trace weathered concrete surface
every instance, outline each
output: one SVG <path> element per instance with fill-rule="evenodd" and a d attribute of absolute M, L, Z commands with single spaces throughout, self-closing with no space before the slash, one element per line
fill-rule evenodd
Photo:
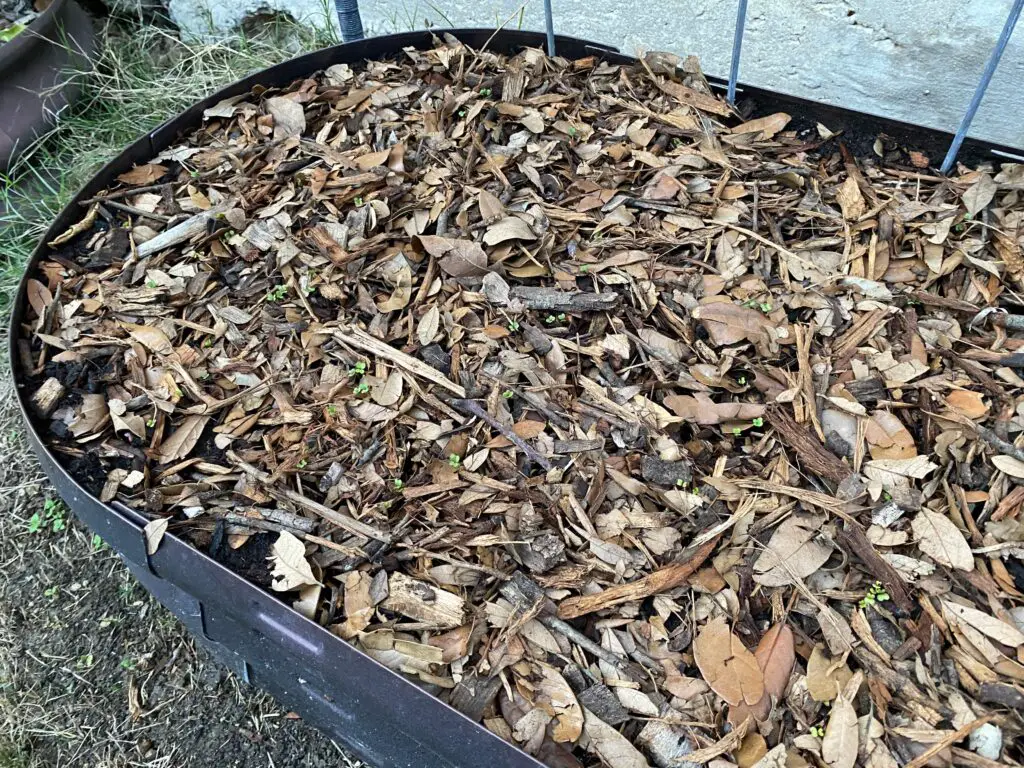
<path fill-rule="evenodd" d="M 179 27 L 183 36 L 190 39 L 209 40 L 223 37 L 240 27 L 245 19 L 270 14 L 283 14 L 310 26 L 323 28 L 329 25 L 338 31 L 338 24 L 334 9 L 333 0 L 165 0 L 168 13 L 173 23 Z M 121 3 L 130 0 L 116 0 Z"/>
<path fill-rule="evenodd" d="M 740 79 L 766 88 L 950 131 L 957 126 L 1013 0 L 917 0 L 913 3 L 884 0 L 788 0 L 784 2 L 750 1 Z M 637 0 L 553 0 L 557 31 L 614 45 L 627 53 L 653 49 L 699 54 L 707 73 L 727 74 L 737 0 Z M 375 34 L 433 26 L 519 26 L 521 0 L 360 0 L 365 28 Z M 1012 40 L 974 124 L 972 135 L 1024 149 L 1024 22 Z M 266 8 L 287 11 L 297 18 L 324 20 L 322 0 L 169 0 L 171 15 L 179 25 L 200 35 L 230 29 L 247 15 Z M 543 29 L 542 0 L 528 0 L 523 19 L 524 29 Z"/>

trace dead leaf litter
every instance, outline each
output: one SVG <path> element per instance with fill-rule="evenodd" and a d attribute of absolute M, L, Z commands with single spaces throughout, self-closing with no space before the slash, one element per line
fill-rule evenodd
<path fill-rule="evenodd" d="M 185 537 L 390 668 L 413 677 L 456 708 L 550 766 L 929 766 L 1019 764 L 1024 696 L 1024 447 L 1024 340 L 1013 336 L 1024 274 L 1024 165 L 966 169 L 948 179 L 921 170 L 929 161 L 878 139 L 878 156 L 855 159 L 830 130 L 796 131 L 782 112 L 745 122 L 709 90 L 693 60 L 652 53 L 637 65 L 475 52 L 448 38 L 433 48 L 359 66 L 336 65 L 282 89 L 258 88 L 208 109 L 202 127 L 89 202 L 80 221 L 54 241 L 32 278 L 17 351 L 30 378 L 32 405 L 61 459 L 86 487 L 150 515 L 146 546 L 156 552 L 164 533 Z"/>

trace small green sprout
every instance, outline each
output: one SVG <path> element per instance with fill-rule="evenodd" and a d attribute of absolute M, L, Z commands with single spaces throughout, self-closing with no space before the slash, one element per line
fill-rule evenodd
<path fill-rule="evenodd" d="M 460 109 L 458 112 L 458 116 L 461 117 L 465 117 L 467 113 L 466 109 Z"/>
<path fill-rule="evenodd" d="M 692 495 L 696 496 L 700 496 L 700 491 L 696 486 L 691 490 Z"/>
<path fill-rule="evenodd" d="M 738 427 L 734 427 L 732 430 L 732 434 L 735 436 L 740 436 L 741 434 L 741 429 Z"/>
<path fill-rule="evenodd" d="M 211 348 L 213 345 L 213 338 L 208 337 L 203 340 L 202 345 L 203 348 Z"/>
<path fill-rule="evenodd" d="M 404 481 L 400 478 L 394 478 L 392 482 L 393 482 L 393 487 L 396 492 L 401 492 L 404 487 Z"/>
<path fill-rule="evenodd" d="M 90 653 L 79 656 L 76 662 L 76 667 L 80 669 L 87 669 L 92 667 L 94 663 L 94 655 Z"/>
<path fill-rule="evenodd" d="M 506 390 L 502 392 L 502 397 L 506 399 L 512 399 L 514 396 L 514 392 L 511 390 Z"/>
<path fill-rule="evenodd" d="M 43 528 L 43 517 L 39 512 L 35 512 L 31 517 L 28 524 L 28 531 L 31 533 L 37 533 Z"/>
<path fill-rule="evenodd" d="M 574 137 L 577 135 L 578 131 L 576 127 L 570 125 L 568 129 L 568 134 L 570 137 Z"/>
<path fill-rule="evenodd" d="M 277 285 L 266 294 L 266 300 L 272 302 L 278 302 L 284 299 L 287 294 L 287 286 L 283 285 Z"/>
<path fill-rule="evenodd" d="M 448 459 L 448 463 L 451 468 L 455 470 L 459 469 L 461 465 L 461 457 L 455 453 L 451 453 Z"/>
<path fill-rule="evenodd" d="M 890 595 L 885 590 L 884 586 L 879 581 L 875 581 L 870 587 L 864 597 L 859 602 L 859 606 L 863 609 L 873 606 L 877 603 L 884 602 L 890 600 Z"/>
<path fill-rule="evenodd" d="M 326 409 L 329 416 L 333 417 L 337 415 L 337 407 L 333 404 L 329 404 Z"/>
<path fill-rule="evenodd" d="M 969 221 L 973 220 L 973 216 L 974 215 L 969 212 L 968 212 L 964 214 L 964 220 Z"/>
<path fill-rule="evenodd" d="M 352 378 L 363 376 L 367 372 L 368 364 L 366 361 L 359 361 L 354 364 L 353 368 L 350 368 L 347 375 Z"/>
<path fill-rule="evenodd" d="M 557 320 L 560 322 L 565 322 L 566 318 L 566 317 L 565 313 L 559 313 L 557 316 Z"/>
<path fill-rule="evenodd" d="M 556 322 L 556 317 L 553 315 L 548 314 L 545 318 L 545 323 L 550 324 L 552 324 Z"/>
<path fill-rule="evenodd" d="M 759 428 L 763 427 L 764 422 L 762 417 L 757 417 L 752 420 L 753 426 Z"/>
<path fill-rule="evenodd" d="M 883 494 L 883 499 L 888 502 L 888 501 L 892 501 L 893 498 L 890 492 L 886 491 Z"/>
<path fill-rule="evenodd" d="M 174 391 L 174 395 L 178 398 L 184 397 L 183 396 L 183 392 L 180 388 L 176 387 Z"/>
<path fill-rule="evenodd" d="M 44 596 L 50 599 L 54 599 L 59 593 L 59 585 L 53 585 L 44 590 Z"/>
<path fill-rule="evenodd" d="M 299 469 L 303 469 L 307 466 L 308 462 L 307 459 L 304 458 L 297 462 L 297 466 Z"/>
<path fill-rule="evenodd" d="M 511 320 L 508 324 L 509 331 L 513 333 L 517 332 L 520 328 L 520 324 L 516 320 Z"/>
<path fill-rule="evenodd" d="M 360 395 L 368 393 L 370 388 L 368 383 L 361 382 L 353 388 L 354 394 Z"/>
<path fill-rule="evenodd" d="M 480 90 L 480 95 L 485 96 L 483 97 L 488 97 L 492 95 L 492 89 L 488 88 L 484 88 Z"/>
<path fill-rule="evenodd" d="M 580 266 L 580 273 L 583 274 L 587 274 L 589 271 L 589 265 L 585 264 L 584 264 Z"/>
<path fill-rule="evenodd" d="M 190 177 L 194 179 L 198 179 L 200 176 L 200 172 L 194 169 L 190 171 Z"/>
<path fill-rule="evenodd" d="M 122 669 L 131 670 L 135 668 L 136 664 L 134 660 L 129 657 L 124 657 L 121 661 L 119 665 Z"/>
<path fill-rule="evenodd" d="M 100 550 L 104 545 L 104 543 L 101 536 L 97 534 L 93 534 L 91 538 L 91 545 L 94 550 Z"/>
<path fill-rule="evenodd" d="M 820 739 L 824 738 L 825 732 L 824 728 L 820 726 L 812 726 L 810 729 L 810 735 L 811 735 Z"/>
<path fill-rule="evenodd" d="M 153 289 L 157 288 L 157 284 L 155 280 L 150 279 L 148 280 L 147 280 L 145 284 L 147 288 L 152 289 Z"/>
<path fill-rule="evenodd" d="M 358 197 L 355 197 L 353 203 L 354 201 L 355 206 L 360 207 L 364 206 L 364 201 L 362 197 L 361 196 L 356 196 Z"/>
<path fill-rule="evenodd" d="M 52 522 L 52 532 L 57 533 L 63 531 L 66 527 L 66 523 L 62 517 L 56 517 Z"/>
<path fill-rule="evenodd" d="M 685 489 L 688 484 L 683 478 L 678 478 L 675 482 L 676 487 L 681 489 Z"/>
<path fill-rule="evenodd" d="M 739 385 L 744 386 L 746 385 L 747 381 L 746 376 L 741 374 L 737 379 Z"/>
<path fill-rule="evenodd" d="M 150 417 L 146 422 L 146 427 L 151 428 L 155 427 L 156 423 L 156 422 L 155 418 Z"/>
<path fill-rule="evenodd" d="M 766 314 L 772 311 L 773 307 L 771 302 L 763 302 L 758 305 L 761 311 Z"/>

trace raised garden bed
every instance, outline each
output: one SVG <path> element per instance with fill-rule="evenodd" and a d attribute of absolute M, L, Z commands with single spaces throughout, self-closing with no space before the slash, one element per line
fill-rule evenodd
<path fill-rule="evenodd" d="M 578 41 L 560 40 L 561 63 L 528 51 L 510 61 L 418 34 L 375 40 L 311 54 L 227 88 L 131 147 L 76 198 L 34 257 L 14 315 L 15 371 L 40 432 L 32 440 L 60 493 L 200 635 L 240 655 L 239 668 L 379 765 L 535 765 L 513 742 L 549 765 L 672 765 L 729 755 L 744 768 L 760 760 L 852 766 L 859 747 L 882 760 L 921 764 L 981 728 L 989 742 L 953 754 L 971 766 L 993 756 L 991 729 L 1019 735 L 998 707 L 1011 701 L 1021 672 L 1012 602 L 1018 591 L 1017 450 L 1005 441 L 1017 382 L 999 350 L 963 355 L 966 322 L 1020 276 L 1018 168 L 945 180 L 926 171 L 943 138 L 851 114 L 805 111 L 793 128 L 785 99 L 761 99 L 745 120 L 713 96 L 691 64 L 653 55 L 642 64 Z M 468 45 L 511 54 L 539 39 L 524 33 L 457 32 Z M 954 661 L 954 677 L 935 665 L 922 682 L 918 655 Z M 988 331 L 969 330 L 971 345 L 1016 345 Z M 182 537 L 287 600 L 286 604 L 182 541 Z M 422 684 L 417 687 L 341 641 L 339 635 Z M 957 704 L 932 693 L 934 684 L 959 688 Z M 920 730 L 952 725 L 937 747 Z M 978 654 L 997 671 L 981 680 Z M 875 717 L 861 737 L 857 716 Z M 835 139 L 845 129 L 853 155 Z"/>
<path fill-rule="evenodd" d="M 52 124 L 56 117 L 77 96 L 76 87 L 68 84 L 69 71 L 83 66 L 92 52 L 94 40 L 91 20 L 73 0 L 53 0 L 40 12 L 30 11 L 33 15 L 27 25 L 18 24 L 18 19 L 25 21 L 26 17 L 20 15 L 15 18 L 13 5 L 7 22 L 0 21 L 0 29 L 9 29 L 8 39 L 0 42 L 0 171 L 6 170 L 31 143 Z"/>

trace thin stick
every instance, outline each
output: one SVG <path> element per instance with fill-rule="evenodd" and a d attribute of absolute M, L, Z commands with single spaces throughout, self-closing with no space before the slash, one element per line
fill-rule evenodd
<path fill-rule="evenodd" d="M 436 370 L 425 363 L 372 336 L 359 328 L 351 327 L 343 331 L 338 331 L 333 334 L 336 339 L 398 365 L 416 376 L 426 379 L 461 398 L 465 398 L 466 393 L 464 388 L 448 379 Z"/>
<path fill-rule="evenodd" d="M 243 460 L 233 451 L 229 451 L 225 454 L 238 467 L 247 474 L 263 483 L 271 495 L 284 498 L 322 517 L 337 526 L 351 533 L 387 543 L 391 541 L 390 536 L 377 528 L 341 514 L 341 513 L 289 489 L 279 490 L 271 488 L 270 484 L 272 480 L 271 476 Z"/>
<path fill-rule="evenodd" d="M 546 470 L 550 470 L 552 466 L 548 460 L 529 445 L 511 430 L 503 425 L 495 419 L 476 401 L 467 399 L 453 400 L 452 405 L 458 409 L 476 416 L 498 431 L 520 449 L 533 461 Z"/>
<path fill-rule="evenodd" d="M 105 203 L 109 201 L 147 192 L 161 191 L 172 184 L 166 182 L 163 183 L 120 190 L 103 195 L 101 195 L 79 202 L 83 206 L 98 202 Z"/>
<path fill-rule="evenodd" d="M 995 714 L 990 714 L 973 721 L 950 733 L 908 763 L 904 768 L 921 768 L 939 753 L 965 737 L 982 725 L 987 723 L 994 718 Z"/>
<path fill-rule="evenodd" d="M 155 221 L 166 223 L 171 221 L 173 217 L 146 211 L 136 207 L 108 200 L 101 203 L 101 205 L 135 215 L 141 218 L 148 218 Z"/>
<path fill-rule="evenodd" d="M 550 615 L 542 615 L 537 617 L 542 624 L 550 629 L 563 635 L 568 639 L 590 653 L 620 670 L 624 670 L 628 667 L 626 661 L 593 641 L 562 620 Z"/>

